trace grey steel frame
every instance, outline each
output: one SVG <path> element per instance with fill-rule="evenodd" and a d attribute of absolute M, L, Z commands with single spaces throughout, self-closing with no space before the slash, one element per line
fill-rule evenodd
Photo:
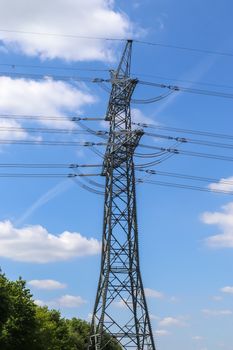
<path fill-rule="evenodd" d="M 136 86 L 138 80 L 130 78 L 131 55 L 132 49 L 132 41 L 128 40 L 117 71 L 111 71 L 111 78 L 112 88 L 106 118 L 110 122 L 109 138 L 104 160 L 102 173 L 106 178 L 102 248 L 100 276 L 92 320 L 89 344 L 89 349 L 102 350 L 108 348 L 109 342 L 113 341 L 118 344 L 124 349 L 140 349 L 155 350 L 155 346 L 139 267 L 138 236 L 136 202 L 134 160 L 133 156 L 140 139 L 143 134 L 143 130 L 132 130 L 130 105 L 131 97 Z"/>

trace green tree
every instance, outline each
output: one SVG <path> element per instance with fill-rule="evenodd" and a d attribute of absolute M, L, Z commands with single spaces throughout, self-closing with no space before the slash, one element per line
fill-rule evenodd
<path fill-rule="evenodd" d="M 62 318 L 60 312 L 56 310 L 50 310 L 46 307 L 40 307 L 35 304 L 30 290 L 26 286 L 26 282 L 20 278 L 16 281 L 9 281 L 4 274 L 0 272 L 0 350 L 85 350 L 87 349 L 90 326 L 87 322 L 76 318 L 68 319 Z M 105 350 L 120 350 L 121 348 L 114 339 L 107 334 L 104 335 Z"/>
<path fill-rule="evenodd" d="M 7 320 L 10 315 L 11 309 L 11 303 L 10 296 L 8 288 L 8 281 L 5 275 L 1 273 L 1 270 L 0 273 L 0 317 L 0 334 L 1 334 L 3 326 Z"/>
<path fill-rule="evenodd" d="M 36 314 L 37 323 L 36 344 L 35 348 L 32 350 L 72 350 L 72 342 L 70 337 L 69 332 L 65 319 L 61 317 L 60 312 L 55 310 L 50 310 L 46 307 L 37 307 Z"/>
<path fill-rule="evenodd" d="M 7 294 L 2 303 L 3 315 L 1 318 L 3 322 L 1 327 L 0 342 L 0 349 L 9 350 L 32 350 L 35 343 L 35 339 L 34 336 L 36 328 L 36 305 L 34 304 L 30 290 L 26 288 L 26 282 L 20 278 L 14 282 L 6 279 L 5 275 L 1 274 L 0 285 L 3 296 Z"/>

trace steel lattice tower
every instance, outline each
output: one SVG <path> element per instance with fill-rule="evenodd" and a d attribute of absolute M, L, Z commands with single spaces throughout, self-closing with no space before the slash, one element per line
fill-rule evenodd
<path fill-rule="evenodd" d="M 135 186 L 134 152 L 143 134 L 143 130 L 132 130 L 130 106 L 131 97 L 137 83 L 136 79 L 130 78 L 131 55 L 132 49 L 132 41 L 128 40 L 119 65 L 117 71 L 111 71 L 111 78 L 112 88 L 106 118 L 110 122 L 109 138 L 103 165 L 103 174 L 106 178 L 102 249 L 101 270 L 92 320 L 89 348 L 97 350 L 107 349 L 111 337 L 106 336 L 107 332 L 123 349 L 142 349 L 155 350 L 154 342 L 139 266 L 138 243 L 138 235 Z"/>

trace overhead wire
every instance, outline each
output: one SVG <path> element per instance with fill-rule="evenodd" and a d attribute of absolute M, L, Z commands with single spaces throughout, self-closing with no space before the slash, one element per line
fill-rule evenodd
<path fill-rule="evenodd" d="M 166 148 L 154 146 L 139 144 L 139 146 L 143 148 L 159 150 L 163 151 L 163 150 L 173 154 L 179 154 L 197 157 L 207 158 L 209 159 L 213 159 L 227 161 L 233 162 L 233 157 L 230 156 L 218 155 L 206 153 L 197 152 L 182 150 L 180 150 L 176 148 Z"/>
<path fill-rule="evenodd" d="M 144 85 L 159 88 L 166 89 L 170 90 L 174 92 L 187 92 L 189 93 L 202 95 L 211 96 L 224 98 L 233 99 L 233 93 L 227 93 L 219 91 L 209 90 L 200 89 L 188 87 L 181 86 L 175 85 L 168 85 L 168 84 L 152 82 L 144 81 L 139 80 L 138 83 Z"/>
<path fill-rule="evenodd" d="M 45 78 L 49 78 L 54 80 L 65 81 L 71 81 L 85 82 L 96 83 L 96 79 L 98 78 L 84 77 L 63 75 L 53 75 L 48 73 L 42 74 L 28 73 L 10 72 L 6 72 L 0 71 L 0 76 L 9 77 L 17 77 L 37 80 L 35 79 L 42 80 L 40 79 L 44 80 Z"/>
<path fill-rule="evenodd" d="M 214 183 L 219 183 L 221 180 L 221 185 L 229 185 L 233 186 L 233 179 L 232 181 L 225 179 L 220 179 L 208 177 L 197 176 L 185 174 L 180 173 L 163 171 L 151 169 L 143 170 L 145 169 L 138 169 L 138 171 L 146 173 L 153 175 L 163 176 L 168 177 L 172 177 L 182 179 L 197 181 L 201 182 Z M 232 190 L 233 192 L 233 188 L 232 186 Z"/>
<path fill-rule="evenodd" d="M 126 38 L 110 38 L 104 37 L 90 36 L 71 34 L 53 33 L 44 32 L 30 31 L 14 30 L 2 28 L 0 28 L 0 32 L 12 33 L 21 34 L 36 35 L 45 36 L 49 36 L 62 37 L 78 39 L 98 40 L 113 41 L 118 41 L 123 42 L 127 40 Z"/>
<path fill-rule="evenodd" d="M 100 143 L 91 142 L 67 141 L 51 141 L 45 140 L 41 141 L 40 139 L 39 141 L 33 140 L 35 141 L 27 140 L 6 140 L 0 139 L 0 144 L 7 144 L 26 145 L 45 146 L 69 146 L 74 147 L 79 146 L 84 147 L 101 146 L 105 146 L 108 144 L 99 142 Z"/>
<path fill-rule="evenodd" d="M 48 169 L 49 168 L 61 168 L 70 169 L 87 168 L 91 168 L 102 167 L 102 164 L 86 164 L 68 163 L 0 163 L 0 168 L 44 168 Z"/>
<path fill-rule="evenodd" d="M 174 183 L 167 182 L 161 181 L 145 180 L 141 179 L 137 179 L 137 180 L 139 183 L 141 182 L 149 184 L 160 185 L 158 186 L 172 187 L 176 188 L 193 190 L 212 193 L 217 193 L 224 194 L 233 195 L 233 191 L 222 190 L 205 188 L 206 187 L 200 187 L 191 185 Z"/>
<path fill-rule="evenodd" d="M 137 77 L 145 77 L 165 80 L 170 81 L 176 81 L 189 84 L 196 85 L 208 86 L 222 88 L 233 89 L 233 87 L 232 85 L 220 84 L 216 83 L 195 81 L 191 80 L 175 78 L 171 78 L 159 75 L 144 74 L 136 73 L 132 73 L 132 76 Z"/>
<path fill-rule="evenodd" d="M 133 125 L 136 125 L 141 127 L 148 128 L 163 130 L 173 132 L 178 132 L 188 134 L 193 134 L 208 137 L 224 139 L 228 139 L 233 140 L 233 135 L 206 131 L 197 130 L 180 128 L 176 127 L 167 126 L 156 124 L 138 123 L 132 122 Z"/>
<path fill-rule="evenodd" d="M 161 43 L 157 42 L 143 41 L 144 40 L 135 39 L 134 42 L 137 43 L 152 46 L 160 47 L 178 50 L 194 52 L 200 53 L 217 55 L 229 57 L 233 57 L 233 53 L 229 52 L 219 51 L 207 49 L 193 48 L 185 46 L 181 46 L 172 44 Z"/>
<path fill-rule="evenodd" d="M 144 135 L 151 136 L 159 139 L 174 140 L 178 141 L 182 143 L 188 143 L 192 144 L 201 145 L 212 147 L 219 148 L 233 149 L 233 144 L 229 144 L 216 142 L 203 140 L 194 139 L 185 137 L 186 138 L 180 137 L 175 137 L 168 135 L 164 135 L 160 134 L 152 133 L 145 132 Z"/>
<path fill-rule="evenodd" d="M 55 116 L 35 115 L 26 115 L 10 114 L 0 113 L 0 119 L 21 119 L 30 120 L 34 120 L 57 121 L 73 122 L 82 121 L 103 121 L 106 119 L 103 117 L 89 117 L 69 116 L 65 117 L 59 116 Z"/>
<path fill-rule="evenodd" d="M 0 28 L 0 32 L 7 33 L 13 33 L 21 35 L 26 35 L 24 34 L 31 35 L 47 36 L 58 37 L 63 37 L 76 39 L 95 40 L 114 41 L 123 42 L 130 39 L 136 43 L 146 45 L 166 48 L 178 50 L 194 52 L 224 56 L 229 57 L 233 57 L 233 53 L 229 52 L 219 51 L 208 49 L 194 48 L 186 46 L 176 45 L 168 43 L 155 42 L 142 40 L 135 38 L 115 38 L 96 36 L 88 36 L 75 34 L 61 33 L 57 33 L 41 32 L 33 31 L 15 30 L 4 28 Z"/>
<path fill-rule="evenodd" d="M 98 72 L 109 72 L 109 69 L 93 68 L 88 68 L 90 67 L 84 68 L 79 67 L 73 66 L 75 67 L 60 66 L 56 66 L 38 65 L 23 64 L 13 63 L 0 63 L 0 67 L 7 67 L 10 69 L 24 68 L 41 69 L 63 70 L 74 71 L 79 71 Z"/>

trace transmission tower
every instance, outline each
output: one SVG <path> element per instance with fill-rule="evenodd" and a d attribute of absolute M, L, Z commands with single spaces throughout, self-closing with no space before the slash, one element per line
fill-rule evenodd
<path fill-rule="evenodd" d="M 111 80 L 112 88 L 106 116 L 106 120 L 110 123 L 108 144 L 106 148 L 102 173 L 106 177 L 103 232 L 100 276 L 92 320 L 91 331 L 89 342 L 89 349 L 100 350 L 108 348 L 109 342 L 113 341 L 117 343 L 124 349 L 142 349 L 155 350 L 154 342 L 139 266 L 138 241 L 138 235 L 135 186 L 134 153 L 140 139 L 143 134 L 143 130 L 132 130 L 130 106 L 131 97 L 138 81 L 130 77 L 132 41 L 128 40 L 119 65 L 117 71 L 111 71 Z"/>

